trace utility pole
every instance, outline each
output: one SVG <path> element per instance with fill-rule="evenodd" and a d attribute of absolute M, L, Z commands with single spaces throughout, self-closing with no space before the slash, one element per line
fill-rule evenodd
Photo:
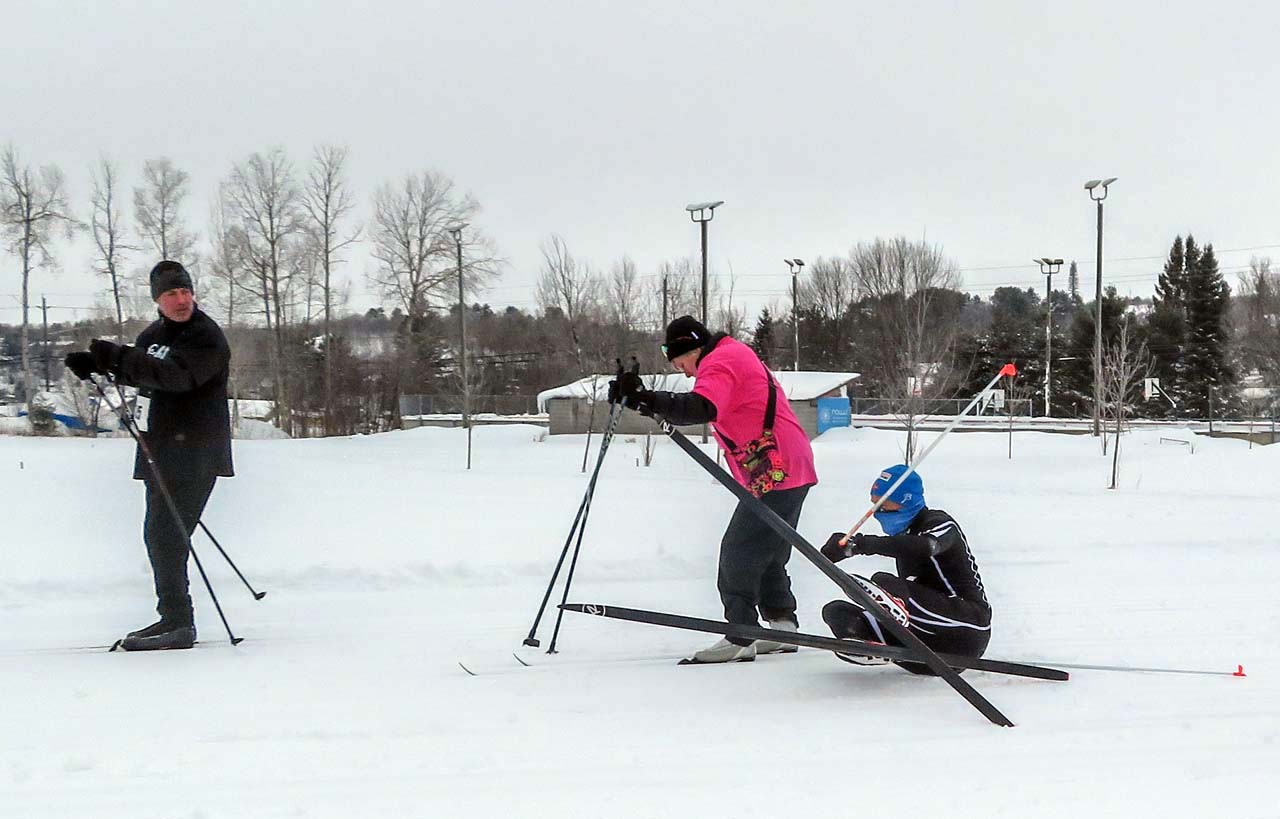
<path fill-rule="evenodd" d="M 1091 199 L 1097 203 L 1097 232 L 1095 307 L 1096 305 L 1094 366 L 1095 378 L 1094 390 L 1093 435 L 1097 437 L 1101 436 L 1102 370 L 1102 327 L 1103 317 L 1102 280 L 1103 260 L 1102 256 L 1103 242 L 1103 201 L 1107 195 L 1109 185 L 1118 179 L 1113 177 L 1100 180 L 1089 180 L 1084 186 Z M 1097 195 L 1096 190 L 1101 187 L 1101 195 Z"/>
<path fill-rule="evenodd" d="M 461 234 L 466 222 L 449 227 L 449 232 L 454 236 L 456 248 L 459 301 L 460 355 L 460 369 L 463 391 L 463 402 L 462 421 L 468 435 L 467 458 L 467 470 L 471 468 L 471 454 L 470 387 L 467 368 L 466 333 L 465 314 L 466 310 L 462 255 Z"/>
<path fill-rule="evenodd" d="M 50 365 L 47 309 L 47 302 L 46 297 L 42 294 L 41 304 L 42 308 L 43 326 L 43 337 L 44 369 L 45 391 L 50 391 Z"/>
<path fill-rule="evenodd" d="M 1052 332 L 1052 278 L 1054 274 L 1059 272 L 1064 259 L 1043 258 L 1033 260 L 1040 265 L 1041 272 L 1046 276 L 1046 306 L 1047 310 L 1045 378 L 1044 385 L 1044 417 L 1050 417 L 1051 352 Z"/>
<path fill-rule="evenodd" d="M 701 248 L 702 266 L 701 289 L 701 321 L 704 327 L 708 327 L 708 241 L 707 224 L 713 219 L 715 208 L 723 204 L 723 200 L 691 204 L 686 207 L 692 221 L 699 224 L 701 231 Z M 700 442 L 704 444 L 708 442 L 708 429 L 704 423 Z"/>
<path fill-rule="evenodd" d="M 789 267 L 792 277 L 792 284 L 793 306 L 792 314 L 794 334 L 794 362 L 793 371 L 798 372 L 799 368 L 800 351 L 798 305 L 798 274 L 804 263 L 800 258 L 783 260 Z"/>

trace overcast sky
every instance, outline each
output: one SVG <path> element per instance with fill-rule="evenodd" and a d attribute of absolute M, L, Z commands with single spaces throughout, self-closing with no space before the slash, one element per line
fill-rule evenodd
<path fill-rule="evenodd" d="M 574 253 L 602 269 L 626 253 L 649 275 L 663 259 L 698 253 L 698 233 L 682 208 L 690 202 L 724 199 L 711 227 L 712 272 L 737 277 L 736 291 L 752 314 L 769 301 L 789 306 L 790 278 L 782 258 L 842 255 L 856 242 L 901 234 L 938 243 L 962 268 L 965 289 L 986 294 L 999 285 L 1044 286 L 1031 258 L 1049 255 L 1079 260 L 1083 290 L 1092 291 L 1096 212 L 1081 185 L 1089 178 L 1117 176 L 1106 206 L 1104 277 L 1124 294 L 1149 295 L 1162 257 L 1179 231 L 1214 243 L 1231 283 L 1253 255 L 1280 257 L 1280 146 L 1274 113 L 1280 94 L 1280 14 L 1276 3 L 1121 3 L 687 2 L 518 2 L 245 3 L 37 2 L 5 5 L 0 63 L 0 144 L 12 143 L 26 162 L 61 166 L 80 217 L 89 213 L 90 168 L 100 154 L 117 161 L 131 190 L 146 159 L 167 156 L 192 176 L 185 221 L 204 237 L 210 196 L 232 164 L 277 144 L 302 165 L 316 143 L 346 144 L 362 214 L 376 185 L 425 168 L 444 172 L 482 203 L 481 225 L 510 264 L 485 301 L 533 309 L 540 243 L 553 232 L 563 235 Z M 88 308 L 105 286 L 91 275 L 89 243 L 60 248 L 62 271 L 32 283 L 55 304 Z M 0 257 L 0 321 L 18 321 L 16 259 Z M 368 260 L 357 252 L 345 270 L 357 286 L 353 309 L 375 302 L 363 283 Z"/>

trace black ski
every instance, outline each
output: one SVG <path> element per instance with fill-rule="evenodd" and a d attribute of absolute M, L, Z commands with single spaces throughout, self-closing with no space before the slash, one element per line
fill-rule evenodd
<path fill-rule="evenodd" d="M 780 632 L 776 630 L 671 614 L 597 604 L 567 604 L 561 607 L 565 610 L 630 621 L 710 633 L 742 639 L 761 639 L 787 644 L 857 655 L 872 656 L 897 661 L 919 662 L 919 656 L 906 648 L 882 645 L 861 641 L 795 632 Z M 944 654 L 937 654 L 950 667 L 1055 681 L 1067 681 L 1070 675 L 1060 670 L 1015 662 L 983 659 Z"/>
<path fill-rule="evenodd" d="M 911 632 L 891 617 L 860 587 L 823 555 L 790 525 L 744 487 L 674 426 L 663 419 L 659 426 L 666 435 L 745 505 L 759 519 L 780 535 L 816 567 L 836 583 L 850 599 L 868 611 L 908 649 L 911 659 L 924 663 L 993 723 L 1005 727 L 1011 727 L 1015 724 L 964 680 Z"/>

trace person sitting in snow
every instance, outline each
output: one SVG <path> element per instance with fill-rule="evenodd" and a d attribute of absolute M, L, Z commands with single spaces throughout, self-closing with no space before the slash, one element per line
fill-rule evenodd
<path fill-rule="evenodd" d="M 989 644 L 992 613 L 978 569 L 966 537 L 957 522 L 945 511 L 926 507 L 923 480 L 913 472 L 886 498 L 874 516 L 886 535 L 833 533 L 820 551 L 834 563 L 858 555 L 879 555 L 895 558 L 897 573 L 877 572 L 869 579 L 850 574 L 873 599 L 935 652 L 980 658 Z M 891 645 L 902 644 L 859 604 L 836 599 L 825 606 L 821 614 L 835 636 Z M 881 472 L 870 488 L 873 504 L 910 468 L 900 463 Z M 887 660 L 838 654 L 842 659 L 860 664 L 885 664 Z M 897 663 L 912 673 L 934 674 L 926 665 L 909 663 Z"/>
<path fill-rule="evenodd" d="M 690 393 L 647 390 L 636 370 L 623 372 L 610 385 L 609 400 L 649 416 L 657 416 L 675 425 L 711 424 L 717 443 L 726 454 L 732 476 L 791 526 L 797 526 L 808 490 L 817 483 L 812 448 L 777 380 L 751 348 L 724 333 L 713 334 L 692 316 L 682 316 L 669 323 L 662 350 L 675 369 L 696 380 Z M 796 602 L 786 568 L 792 547 L 740 501 L 721 540 L 717 585 L 728 622 L 758 627 L 757 611 L 768 621 L 770 629 L 797 632 Z M 796 647 L 775 641 L 724 638 L 684 661 L 692 664 L 753 661 L 757 654 L 793 653 Z"/>

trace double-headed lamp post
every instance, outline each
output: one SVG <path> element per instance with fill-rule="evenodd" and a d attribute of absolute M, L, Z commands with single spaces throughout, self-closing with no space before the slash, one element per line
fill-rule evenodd
<path fill-rule="evenodd" d="M 455 241 L 456 253 L 459 300 L 460 356 L 460 369 L 463 391 L 463 409 L 462 416 L 464 428 L 470 430 L 469 405 L 469 384 L 467 371 L 466 332 L 465 312 L 466 312 L 461 239 L 463 229 L 467 227 L 467 223 L 457 223 L 448 228 Z M 468 450 L 468 469 L 470 455 Z"/>
<path fill-rule="evenodd" d="M 792 277 L 793 313 L 794 343 L 794 371 L 799 372 L 800 350 L 798 312 L 798 275 L 804 263 L 800 258 L 783 260 L 789 267 Z"/>
<path fill-rule="evenodd" d="M 701 247 L 702 267 L 701 290 L 701 321 L 704 326 L 708 326 L 708 307 L 707 224 L 713 219 L 715 209 L 724 204 L 723 200 L 691 204 L 686 206 L 692 221 L 701 225 Z"/>
<path fill-rule="evenodd" d="M 1096 307 L 1095 329 L 1094 373 L 1095 377 L 1094 392 L 1093 435 L 1098 437 L 1101 433 L 1102 376 L 1102 323 L 1103 319 L 1102 280 L 1103 261 L 1102 257 L 1103 239 L 1103 201 L 1107 195 L 1109 185 L 1115 182 L 1117 177 L 1089 180 L 1084 186 L 1091 199 L 1097 203 L 1097 239 L 1095 303 Z"/>
<path fill-rule="evenodd" d="M 1034 260 L 1040 267 L 1041 271 L 1046 277 L 1046 306 L 1047 310 L 1045 378 L 1044 385 L 1044 413 L 1045 417 L 1050 417 L 1050 402 L 1052 321 L 1052 276 L 1059 273 L 1064 260 L 1060 258 L 1054 259 L 1044 257 Z"/>

